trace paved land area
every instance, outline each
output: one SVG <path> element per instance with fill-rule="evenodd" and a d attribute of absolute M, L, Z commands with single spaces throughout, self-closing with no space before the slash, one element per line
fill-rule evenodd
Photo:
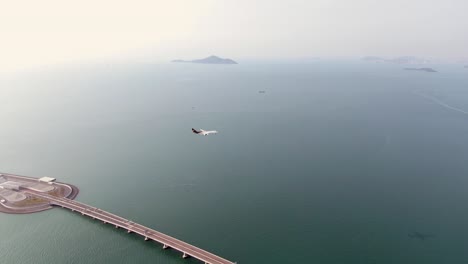
<path fill-rule="evenodd" d="M 27 194 L 26 191 L 32 191 L 58 197 L 63 197 L 73 199 L 76 197 L 79 191 L 78 188 L 72 185 L 58 182 L 50 182 L 52 183 L 41 182 L 36 178 L 29 177 L 5 173 L 0 173 L 0 212 L 15 214 L 22 214 L 38 212 L 50 209 L 52 208 L 49 201 L 33 196 Z"/>

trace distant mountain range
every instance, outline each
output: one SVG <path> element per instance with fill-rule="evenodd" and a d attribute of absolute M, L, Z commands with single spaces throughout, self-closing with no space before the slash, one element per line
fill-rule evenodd
<path fill-rule="evenodd" d="M 375 62 L 383 62 L 401 64 L 423 64 L 430 63 L 431 61 L 427 59 L 415 57 L 413 56 L 403 56 L 390 59 L 386 59 L 381 57 L 373 56 L 367 56 L 362 58 L 362 60 L 366 61 Z"/>
<path fill-rule="evenodd" d="M 377 62 L 382 62 L 387 60 L 385 59 L 380 57 L 374 56 L 365 56 L 367 57 L 363 57 L 362 60 L 366 61 Z"/>
<path fill-rule="evenodd" d="M 226 59 L 218 57 L 213 55 L 203 59 L 199 59 L 187 61 L 188 60 L 174 60 L 171 62 L 182 63 L 192 63 L 211 64 L 238 64 L 238 63 L 231 59 Z"/>
<path fill-rule="evenodd" d="M 431 68 L 404 68 L 404 70 L 417 71 L 433 72 L 437 72 L 437 71 Z"/>

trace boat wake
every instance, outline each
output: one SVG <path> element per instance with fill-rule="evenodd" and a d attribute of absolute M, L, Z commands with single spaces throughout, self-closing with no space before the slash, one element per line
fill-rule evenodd
<path fill-rule="evenodd" d="M 413 93 L 426 99 L 443 107 L 463 114 L 468 115 L 468 111 L 449 105 L 442 101 L 434 97 L 424 94 L 414 91 L 413 92 Z"/>

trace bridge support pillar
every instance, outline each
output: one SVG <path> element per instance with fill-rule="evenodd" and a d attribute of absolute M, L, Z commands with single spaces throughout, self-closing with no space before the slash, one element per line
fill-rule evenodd
<path fill-rule="evenodd" d="M 168 249 L 169 247 L 168 246 L 164 244 L 163 247 L 163 249 Z"/>
<path fill-rule="evenodd" d="M 144 240 L 147 241 L 150 239 L 147 237 L 146 236 Z"/>
<path fill-rule="evenodd" d="M 118 229 L 119 228 L 116 224 L 115 228 Z"/>
<path fill-rule="evenodd" d="M 131 230 L 127 230 L 127 233 L 131 234 L 129 233 L 133 232 Z"/>
<path fill-rule="evenodd" d="M 108 224 L 104 221 L 103 222 L 104 224 Z"/>
<path fill-rule="evenodd" d="M 190 257 L 185 253 L 184 252 L 182 258 L 185 258 L 183 259 Z"/>

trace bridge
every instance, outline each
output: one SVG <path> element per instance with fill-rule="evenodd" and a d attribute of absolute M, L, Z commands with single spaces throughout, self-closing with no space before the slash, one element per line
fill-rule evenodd
<path fill-rule="evenodd" d="M 115 226 L 115 228 L 123 228 L 129 233 L 135 233 L 143 236 L 145 240 L 153 240 L 161 243 L 163 249 L 172 248 L 181 252 L 183 258 L 192 257 L 201 261 L 207 264 L 236 264 L 232 262 L 206 251 L 187 243 L 157 231 L 126 219 L 103 210 L 66 198 L 62 198 L 46 194 L 33 191 L 23 191 L 23 193 L 49 201 L 49 204 L 57 206 L 81 213 L 94 219 L 98 219 L 106 224 L 111 224 Z"/>

